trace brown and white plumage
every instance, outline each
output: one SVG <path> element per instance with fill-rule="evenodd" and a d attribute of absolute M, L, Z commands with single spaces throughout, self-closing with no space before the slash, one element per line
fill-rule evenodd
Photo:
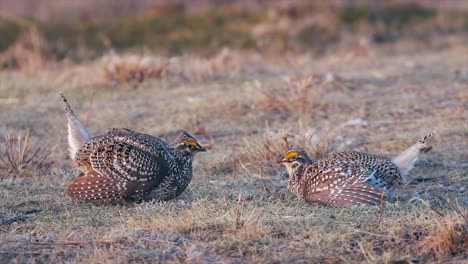
<path fill-rule="evenodd" d="M 154 199 L 164 200 L 176 197 L 184 191 L 192 177 L 192 162 L 195 154 L 205 150 L 195 139 L 183 130 L 179 130 L 179 136 L 172 145 L 158 138 L 126 129 L 113 129 L 102 135 L 87 139 L 84 132 L 86 129 L 80 124 L 62 93 L 61 95 L 66 105 L 69 130 L 69 143 L 71 156 L 76 166 L 85 172 L 85 175 L 74 180 L 67 188 L 67 194 L 72 198 L 97 204 L 116 203 L 125 203 L 145 198 L 145 200 Z M 150 195 L 156 191 L 159 195 Z"/>
<path fill-rule="evenodd" d="M 279 162 L 285 165 L 289 173 L 289 180 L 288 187 L 291 191 L 304 198 L 307 202 L 314 203 L 328 204 L 337 206 L 366 205 L 377 205 L 381 203 L 383 195 L 389 196 L 397 186 L 403 184 L 403 175 L 408 173 L 417 157 L 418 152 L 426 146 L 427 139 L 431 137 L 432 133 L 423 138 L 420 142 L 393 159 L 371 154 L 353 151 L 334 153 L 317 160 L 312 160 L 304 150 L 299 148 L 289 150 Z"/>

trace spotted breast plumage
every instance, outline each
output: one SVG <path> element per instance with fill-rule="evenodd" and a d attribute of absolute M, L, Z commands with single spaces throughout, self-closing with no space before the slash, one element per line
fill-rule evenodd
<path fill-rule="evenodd" d="M 426 141 L 434 134 L 430 133 L 416 144 L 393 159 L 371 154 L 354 151 L 341 152 L 332 154 L 317 160 L 313 160 L 304 149 L 300 148 L 291 149 L 287 151 L 279 162 L 286 166 L 289 176 L 288 189 L 303 198 L 310 203 L 328 204 L 337 206 L 368 205 L 377 205 L 381 203 L 384 196 L 391 196 L 395 188 L 406 181 L 406 177 L 418 157 L 420 151 L 427 149 Z"/>
<path fill-rule="evenodd" d="M 124 128 L 112 129 L 105 134 L 92 138 L 73 112 L 65 97 L 61 94 L 62 99 L 65 103 L 65 108 L 68 121 L 68 136 L 70 155 L 76 166 L 84 171 L 85 175 L 75 179 L 67 188 L 67 194 L 72 198 L 96 204 L 119 203 L 127 203 L 135 201 L 152 199 L 165 200 L 177 197 L 186 189 L 192 177 L 192 162 L 195 154 L 205 150 L 194 137 L 180 129 L 177 137 L 172 144 L 167 143 L 161 139 Z"/>

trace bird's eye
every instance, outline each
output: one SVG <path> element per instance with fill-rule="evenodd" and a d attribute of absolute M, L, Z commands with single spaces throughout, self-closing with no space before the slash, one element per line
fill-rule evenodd
<path fill-rule="evenodd" d="M 292 161 L 296 160 L 297 158 L 297 156 L 293 156 L 289 159 Z"/>
<path fill-rule="evenodd" d="M 190 149 L 194 147 L 194 146 L 189 144 L 188 147 L 189 149 L 190 147 Z"/>

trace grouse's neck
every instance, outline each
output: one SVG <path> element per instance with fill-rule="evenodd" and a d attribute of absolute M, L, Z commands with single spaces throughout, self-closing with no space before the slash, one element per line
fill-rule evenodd
<path fill-rule="evenodd" d="M 288 189 L 294 193 L 298 195 L 302 195 L 302 188 L 303 184 L 301 184 L 307 165 L 305 164 L 298 164 L 296 167 L 291 169 L 289 174 Z"/>
<path fill-rule="evenodd" d="M 182 157 L 179 161 L 179 173 L 177 173 L 173 176 L 176 178 L 177 184 L 177 189 L 175 194 L 176 198 L 178 196 L 186 189 L 190 182 L 192 178 L 192 168 L 193 156 L 188 156 L 190 157 Z"/>
<path fill-rule="evenodd" d="M 184 155 L 179 152 L 176 152 L 176 158 L 178 162 L 178 164 L 181 168 L 184 167 L 191 166 L 193 161 L 193 155 Z"/>
<path fill-rule="evenodd" d="M 181 157 L 179 161 L 179 167 L 182 173 L 180 174 L 184 175 L 188 175 L 188 173 L 191 177 L 192 171 L 193 156 L 183 156 L 185 157 Z"/>

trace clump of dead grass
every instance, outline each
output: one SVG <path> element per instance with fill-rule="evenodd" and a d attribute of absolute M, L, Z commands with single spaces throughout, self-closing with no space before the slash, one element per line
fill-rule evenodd
<path fill-rule="evenodd" d="M 149 79 L 162 79 L 169 75 L 169 62 L 165 59 L 146 56 L 139 57 L 137 56 L 131 56 L 121 57 L 114 55 L 104 69 L 104 78 L 109 81 L 117 83 L 133 83 L 137 84 Z"/>
<path fill-rule="evenodd" d="M 314 129 L 300 129 L 297 131 L 268 129 L 258 140 L 252 140 L 246 141 L 240 148 L 239 162 L 243 163 L 247 162 L 251 164 L 270 166 L 276 162 L 285 152 L 294 147 L 300 147 L 305 149 L 312 158 L 316 159 L 327 155 L 333 151 L 333 147 L 327 139 L 322 139 Z"/>
<path fill-rule="evenodd" d="M 449 203 L 453 211 L 444 213 L 432 207 L 427 201 L 417 198 L 428 208 L 424 216 L 413 222 L 405 222 L 402 229 L 398 228 L 399 224 L 393 220 L 393 222 L 387 221 L 386 229 L 388 233 L 380 234 L 362 230 L 352 233 L 352 237 L 348 239 L 351 252 L 359 259 L 371 262 L 384 262 L 404 260 L 416 260 L 424 262 L 442 262 L 451 259 L 463 259 L 466 255 L 466 248 L 468 240 L 468 220 L 465 208 Z"/>
<path fill-rule="evenodd" d="M 258 239 L 265 236 L 270 232 L 270 228 L 262 223 L 260 213 L 254 209 L 253 210 L 245 209 L 243 203 L 244 201 L 242 195 L 238 196 L 237 203 L 234 207 L 226 216 L 230 230 L 226 232 L 226 236 L 230 237 L 234 237 L 241 240 L 245 240 Z"/>
<path fill-rule="evenodd" d="M 223 48 L 220 52 L 209 58 L 204 58 L 196 56 L 185 56 L 174 58 L 171 61 L 175 73 L 182 79 L 194 82 L 198 82 L 214 80 L 235 75 L 241 72 L 241 69 L 248 63 L 244 61 L 245 57 L 227 48 Z"/>
<path fill-rule="evenodd" d="M 48 168 L 51 163 L 48 159 L 53 150 L 46 144 L 38 145 L 34 142 L 31 141 L 29 131 L 23 134 L 8 134 L 4 137 L 4 141 L 0 145 L 0 171 L 5 171 L 15 176 L 25 176 L 36 170 L 42 170 Z"/>
<path fill-rule="evenodd" d="M 332 77 L 317 75 L 306 75 L 304 76 L 284 78 L 280 83 L 266 84 L 259 82 L 255 82 L 255 90 L 260 94 L 260 98 L 256 103 L 256 107 L 262 110 L 275 114 L 290 116 L 295 115 L 303 116 L 305 114 L 314 112 L 324 107 L 325 103 L 321 100 L 330 90 L 334 88 Z"/>
<path fill-rule="evenodd" d="M 435 260 L 442 260 L 448 257 L 466 254 L 466 249 L 468 245 L 468 218 L 466 209 L 457 206 L 454 211 L 448 214 L 443 214 L 429 225 L 428 227 L 417 226 L 413 231 L 409 237 L 413 239 L 412 244 L 409 248 L 411 252 L 426 256 L 430 256 Z"/>
<path fill-rule="evenodd" d="M 151 79 L 179 79 L 185 81 L 198 82 L 214 80 L 224 77 L 229 77 L 240 72 L 243 64 L 243 56 L 236 54 L 229 49 L 223 49 L 212 57 L 206 58 L 198 56 L 188 56 L 188 55 L 170 58 L 145 55 L 141 56 L 130 55 L 120 56 L 113 54 L 109 57 L 103 56 L 104 66 L 104 79 L 116 83 L 129 83 L 138 84 Z"/>

